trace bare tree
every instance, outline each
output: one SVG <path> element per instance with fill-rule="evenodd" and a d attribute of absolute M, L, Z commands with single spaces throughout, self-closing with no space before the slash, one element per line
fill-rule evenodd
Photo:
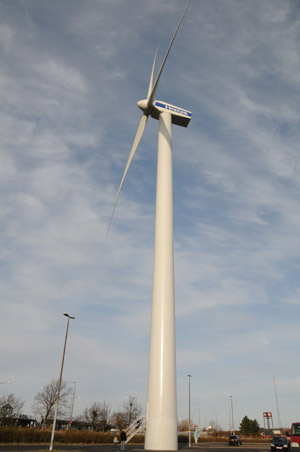
<path fill-rule="evenodd" d="M 58 389 L 58 380 L 53 380 L 44 386 L 42 391 L 37 393 L 34 398 L 34 402 L 32 408 L 41 415 L 43 421 L 43 425 L 45 425 L 49 416 L 54 416 L 54 408 L 56 401 Z M 65 382 L 61 383 L 60 391 L 58 413 L 59 415 L 63 415 L 66 408 L 70 403 L 71 388 L 69 388 Z"/>
<path fill-rule="evenodd" d="M 1 417 L 5 417 L 14 418 L 19 416 L 23 407 L 25 403 L 26 402 L 12 393 L 7 395 L 0 398 L 0 413 Z"/>
<path fill-rule="evenodd" d="M 92 426 L 94 430 L 100 429 L 104 431 L 108 423 L 108 421 L 110 413 L 110 409 L 107 403 L 104 401 L 103 403 L 95 402 L 89 407 L 85 408 L 85 409 L 81 418 Z"/>
<path fill-rule="evenodd" d="M 184 432 L 188 431 L 189 427 L 189 420 L 187 419 L 181 419 L 179 423 L 178 424 L 178 431 L 180 432 Z"/>
<path fill-rule="evenodd" d="M 101 404 L 100 419 L 100 423 L 102 427 L 103 431 L 104 431 L 108 424 L 110 413 L 110 408 L 106 402 L 105 401 Z"/>
<path fill-rule="evenodd" d="M 127 399 L 123 404 L 124 411 L 126 415 L 127 421 L 127 426 L 128 426 L 136 419 L 140 416 L 142 412 L 142 408 L 141 407 L 137 402 L 137 401 L 136 397 L 130 395 Z"/>
<path fill-rule="evenodd" d="M 110 420 L 111 424 L 119 430 L 122 431 L 128 424 L 128 417 L 126 413 L 125 412 L 115 411 L 112 415 Z"/>
<path fill-rule="evenodd" d="M 217 431 L 221 430 L 221 428 L 219 424 L 217 424 L 217 421 L 212 419 L 209 422 L 209 426 L 211 431 Z"/>

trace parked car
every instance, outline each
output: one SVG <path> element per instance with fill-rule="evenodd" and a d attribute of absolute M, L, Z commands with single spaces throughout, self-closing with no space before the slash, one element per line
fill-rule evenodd
<path fill-rule="evenodd" d="M 229 445 L 232 446 L 237 446 L 242 445 L 242 441 L 240 437 L 241 436 L 235 435 L 231 435 L 229 438 Z"/>
<path fill-rule="evenodd" d="M 289 439 L 283 436 L 275 436 L 271 441 L 271 445 L 270 443 L 271 448 L 271 452 L 275 452 L 278 450 L 284 450 L 289 452 L 290 450 L 290 443 Z"/>
<path fill-rule="evenodd" d="M 300 422 L 295 422 L 291 424 L 290 439 L 290 448 L 291 452 L 298 452 L 300 445 Z"/>

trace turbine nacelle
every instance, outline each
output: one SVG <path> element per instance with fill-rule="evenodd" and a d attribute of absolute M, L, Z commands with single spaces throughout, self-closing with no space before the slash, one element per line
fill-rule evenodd
<path fill-rule="evenodd" d="M 180 126 L 187 127 L 192 116 L 191 112 L 182 108 L 169 104 L 163 101 L 158 101 L 154 101 L 153 107 L 151 113 L 151 117 L 155 119 L 159 119 L 159 115 L 164 112 L 170 113 L 172 117 L 172 123 Z"/>
<path fill-rule="evenodd" d="M 163 101 L 158 100 L 153 102 L 153 105 L 149 106 L 147 98 L 137 102 L 138 107 L 142 110 L 144 114 L 158 120 L 161 113 L 166 112 L 170 113 L 172 117 L 172 123 L 180 126 L 187 127 L 192 116 L 191 112 L 182 108 L 169 104 Z"/>

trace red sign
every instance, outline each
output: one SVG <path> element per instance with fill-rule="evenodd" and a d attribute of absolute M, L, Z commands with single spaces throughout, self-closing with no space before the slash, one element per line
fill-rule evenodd
<path fill-rule="evenodd" d="M 263 415 L 265 418 L 272 418 L 272 413 L 270 412 L 264 412 Z"/>

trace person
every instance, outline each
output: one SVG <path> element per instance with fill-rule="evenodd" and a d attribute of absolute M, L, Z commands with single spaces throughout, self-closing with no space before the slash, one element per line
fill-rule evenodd
<path fill-rule="evenodd" d="M 120 450 L 124 451 L 125 449 L 125 448 L 127 437 L 126 433 L 123 429 L 120 436 L 121 441 L 121 445 Z"/>
<path fill-rule="evenodd" d="M 117 437 L 118 436 L 115 436 L 113 441 L 115 446 L 119 443 L 119 441 Z"/>

